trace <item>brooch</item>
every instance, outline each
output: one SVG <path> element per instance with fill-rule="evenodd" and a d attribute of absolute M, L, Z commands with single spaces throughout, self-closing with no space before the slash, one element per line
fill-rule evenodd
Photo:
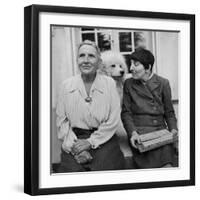
<path fill-rule="evenodd" d="M 89 97 L 85 98 L 85 100 L 88 104 L 89 103 L 92 101 L 92 98 L 88 96 Z"/>

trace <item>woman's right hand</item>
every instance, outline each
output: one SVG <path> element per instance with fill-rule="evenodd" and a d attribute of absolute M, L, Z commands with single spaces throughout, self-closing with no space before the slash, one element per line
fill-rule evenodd
<path fill-rule="evenodd" d="M 93 158 L 92 158 L 91 154 L 87 151 L 82 151 L 81 153 L 74 156 L 75 159 L 77 163 L 82 164 L 84 164 L 92 161 Z"/>
<path fill-rule="evenodd" d="M 139 135 L 136 131 L 133 131 L 132 134 L 131 139 L 130 137 L 131 144 L 133 147 L 137 149 L 137 145 L 135 144 L 141 144 L 141 141 Z"/>

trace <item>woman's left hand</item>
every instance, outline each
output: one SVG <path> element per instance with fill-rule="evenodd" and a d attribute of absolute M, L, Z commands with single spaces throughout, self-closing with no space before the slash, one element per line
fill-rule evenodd
<path fill-rule="evenodd" d="M 85 139 L 78 139 L 74 145 L 73 145 L 72 149 L 72 153 L 74 154 L 78 154 L 82 152 L 83 151 L 89 150 L 91 148 L 91 144 Z"/>
<path fill-rule="evenodd" d="M 82 151 L 81 153 L 74 156 L 74 157 L 77 162 L 77 163 L 81 164 L 85 164 L 86 163 L 91 162 L 92 158 L 93 159 L 91 155 L 88 151 Z"/>
<path fill-rule="evenodd" d="M 178 136 L 178 131 L 176 129 L 172 129 L 171 132 L 172 133 L 174 137 Z"/>
<path fill-rule="evenodd" d="M 178 137 L 178 131 L 176 129 L 172 129 L 171 132 L 172 133 L 174 138 Z M 178 140 L 175 140 L 174 143 L 174 145 L 173 145 L 175 149 L 176 152 L 178 152 Z"/>

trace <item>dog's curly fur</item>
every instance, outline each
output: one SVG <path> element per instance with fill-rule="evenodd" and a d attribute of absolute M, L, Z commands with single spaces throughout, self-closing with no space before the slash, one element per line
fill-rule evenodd
<path fill-rule="evenodd" d="M 122 103 L 123 91 L 123 86 L 125 79 L 130 77 L 132 75 L 128 74 L 128 68 L 126 64 L 125 59 L 121 53 L 120 52 L 112 51 L 106 51 L 101 54 L 102 62 L 102 66 L 100 70 L 100 73 L 102 73 L 106 75 L 111 76 L 115 81 L 121 103 Z M 118 136 L 119 140 L 120 147 L 125 156 L 130 156 L 132 155 L 131 151 L 127 142 L 128 141 L 126 132 L 124 128 L 121 119 L 117 129 L 116 134 Z"/>
<path fill-rule="evenodd" d="M 111 76 L 116 82 L 117 89 L 121 100 L 122 98 L 123 88 L 123 84 L 127 74 L 128 69 L 124 58 L 122 54 L 120 52 L 112 51 L 106 51 L 101 54 L 102 62 L 102 66 L 100 69 L 100 73 L 102 73 L 106 75 Z"/>

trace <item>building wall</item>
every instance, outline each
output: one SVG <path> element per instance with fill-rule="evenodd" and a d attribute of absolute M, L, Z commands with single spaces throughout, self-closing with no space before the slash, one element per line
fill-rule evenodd
<path fill-rule="evenodd" d="M 156 35 L 156 57 L 157 73 L 162 76 L 168 79 L 170 82 L 171 87 L 172 91 L 172 97 L 174 100 L 178 100 L 178 73 L 179 67 L 178 63 L 179 59 L 178 48 L 178 34 L 180 33 L 166 32 L 157 32 Z"/>

